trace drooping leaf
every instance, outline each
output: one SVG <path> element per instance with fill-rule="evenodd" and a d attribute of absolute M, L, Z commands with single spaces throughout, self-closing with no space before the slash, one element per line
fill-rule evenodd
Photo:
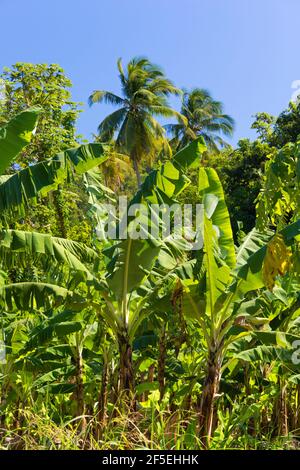
<path fill-rule="evenodd" d="M 226 263 L 231 268 L 235 268 L 236 262 L 235 249 L 233 240 L 233 236 L 230 219 L 226 203 L 225 201 L 223 189 L 217 173 L 213 168 L 207 168 L 203 167 L 199 169 L 199 193 L 207 215 L 211 219 L 213 224 L 218 229 L 218 243 L 222 257 Z"/>
<path fill-rule="evenodd" d="M 13 310 L 15 307 L 20 310 L 32 310 L 42 308 L 49 309 L 53 304 L 57 306 L 64 303 L 71 305 L 76 301 L 80 302 L 80 298 L 76 296 L 73 292 L 63 287 L 57 285 L 38 282 L 19 282 L 21 283 L 8 284 L 4 286 L 0 287 L 0 302 L 9 310 Z"/>
<path fill-rule="evenodd" d="M 107 159 L 106 147 L 101 144 L 86 144 L 73 149 L 67 150 L 56 155 L 52 158 L 29 166 L 11 175 L 7 175 L 0 177 L 0 212 L 14 208 L 23 214 L 24 208 L 30 200 L 35 201 L 39 195 L 44 196 L 50 191 L 56 189 L 63 181 L 72 179 L 74 173 L 82 174 L 95 166 L 99 165 Z"/>
<path fill-rule="evenodd" d="M 42 263 L 50 260 L 54 263 L 61 263 L 66 264 L 69 268 L 85 272 L 91 276 L 87 267 L 87 263 L 95 264 L 98 260 L 98 256 L 95 251 L 81 243 L 70 240 L 52 236 L 47 234 L 17 230 L 5 229 L 0 234 L 0 253 L 2 266 L 9 268 L 15 266 L 22 264 L 22 260 L 26 264 L 29 256 L 34 259 L 39 259 Z"/>

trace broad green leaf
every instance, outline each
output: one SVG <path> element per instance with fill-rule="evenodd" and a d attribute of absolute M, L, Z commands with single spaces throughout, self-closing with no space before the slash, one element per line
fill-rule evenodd
<path fill-rule="evenodd" d="M 159 386 L 158 382 L 156 381 L 152 382 L 144 382 L 136 386 L 136 392 L 138 395 L 143 393 L 147 391 L 151 391 L 158 390 Z"/>
<path fill-rule="evenodd" d="M 292 359 L 291 358 L 292 353 L 291 350 L 274 346 L 265 345 L 261 345 L 251 349 L 243 351 L 239 353 L 234 356 L 236 359 L 240 359 L 247 362 L 251 362 L 261 361 L 264 363 L 272 362 L 277 360 L 282 361 L 285 363 L 291 363 Z"/>
<path fill-rule="evenodd" d="M 234 268 L 236 264 L 236 260 L 233 236 L 228 209 L 225 201 L 223 189 L 217 173 L 213 168 L 207 168 L 203 167 L 199 169 L 199 193 L 207 215 L 211 220 L 213 224 L 218 230 L 218 243 L 222 257 L 226 263 L 230 268 Z"/>
<path fill-rule="evenodd" d="M 81 243 L 41 233 L 7 229 L 0 232 L 0 253 L 3 266 L 9 268 L 23 264 L 27 265 L 28 255 L 45 263 L 50 260 L 54 262 L 66 264 L 69 268 L 87 273 L 91 278 L 91 275 L 87 267 L 88 263 L 97 263 L 99 257 L 95 251 Z"/>
<path fill-rule="evenodd" d="M 115 247 L 114 254 L 108 266 L 108 272 L 110 273 L 107 279 L 108 284 L 118 299 L 122 299 L 124 295 L 126 295 L 136 289 L 148 275 L 153 266 L 159 252 L 159 247 L 154 247 L 149 244 L 147 240 L 136 240 L 128 239 L 119 244 Z"/>
<path fill-rule="evenodd" d="M 264 259 L 266 255 L 267 249 L 266 244 L 251 254 L 246 260 L 245 264 L 242 264 L 243 257 L 240 257 L 239 263 L 240 267 L 238 268 L 236 273 L 238 278 L 242 279 L 243 281 L 239 286 L 240 293 L 245 293 L 251 290 L 259 289 L 264 286 L 264 282 L 262 278 L 262 268 Z M 296 237 L 300 235 L 300 218 L 299 220 L 289 225 L 279 232 L 284 236 L 285 244 L 290 245 L 295 241 Z M 245 245 L 243 249 L 245 252 Z"/>
<path fill-rule="evenodd" d="M 184 172 L 198 160 L 200 154 L 203 150 L 198 141 L 191 144 L 174 156 L 172 160 L 160 165 L 158 169 L 151 172 L 147 177 L 139 190 L 131 202 L 128 211 L 136 203 L 142 204 L 144 208 L 144 213 L 128 217 L 126 233 L 128 238 L 125 240 L 117 243 L 107 250 L 105 253 L 111 260 L 108 266 L 108 283 L 118 300 L 124 299 L 126 295 L 138 287 L 149 274 L 158 256 L 163 243 L 161 239 L 156 239 L 151 237 L 151 228 L 155 225 L 160 230 L 163 226 L 161 214 L 157 214 L 155 221 L 151 216 L 151 204 L 167 204 L 171 205 L 175 202 L 173 198 L 179 194 L 190 182 L 185 176 Z M 134 239 L 131 232 L 137 221 L 141 222 L 145 239 Z M 161 262 L 170 263 L 170 259 L 162 255 Z M 161 237 L 160 233 L 157 234 Z"/>
<path fill-rule="evenodd" d="M 102 163 L 109 157 L 106 151 L 106 147 L 100 144 L 86 144 L 73 149 L 67 150 L 57 155 L 50 159 L 34 164 L 11 175 L 7 175 L 0 177 L 0 212 L 15 208 L 22 214 L 24 213 L 24 208 L 31 200 L 35 201 L 39 195 L 44 196 L 50 191 L 56 189 L 63 181 L 72 179 L 74 172 L 80 174 L 89 169 Z"/>
<path fill-rule="evenodd" d="M 216 234 L 213 227 L 212 221 L 204 213 L 204 261 L 206 269 L 206 311 L 208 315 L 213 315 L 214 313 L 216 303 L 219 297 L 223 294 L 230 283 L 230 271 L 229 267 L 225 265 L 221 266 L 218 266 L 215 256 L 215 252 Z"/>
<path fill-rule="evenodd" d="M 198 137 L 198 138 L 178 152 L 173 156 L 172 161 L 175 165 L 177 167 L 181 168 L 185 170 L 189 168 L 195 168 L 199 166 L 201 162 L 201 157 L 204 151 L 206 151 L 206 146 L 202 137 Z"/>
<path fill-rule="evenodd" d="M 35 129 L 40 109 L 36 108 L 30 108 L 20 113 L 10 120 L 4 127 L 0 128 L 0 175 L 2 175 L 17 155 L 30 143 L 33 131 Z"/>

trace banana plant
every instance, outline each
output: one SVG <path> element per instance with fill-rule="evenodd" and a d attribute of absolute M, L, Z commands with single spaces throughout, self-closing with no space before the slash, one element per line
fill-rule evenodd
<path fill-rule="evenodd" d="M 272 292 L 264 291 L 258 296 L 242 304 L 239 310 L 240 328 L 248 330 L 248 335 L 232 343 L 228 351 L 231 357 L 223 366 L 223 370 L 228 372 L 228 376 L 235 373 L 241 367 L 241 363 L 247 363 L 255 366 L 259 363 L 264 365 L 268 364 L 268 373 L 265 378 L 268 379 L 268 375 L 277 375 L 277 394 L 273 405 L 274 427 L 277 427 L 277 435 L 288 435 L 287 390 L 289 385 L 298 384 L 298 366 L 293 361 L 295 350 L 294 345 L 300 345 L 299 326 L 300 310 L 299 286 L 292 272 L 280 281 L 280 285 L 276 285 Z M 260 325 L 259 329 L 254 327 Z"/>
<path fill-rule="evenodd" d="M 126 227 L 126 239 L 117 241 L 103 252 L 108 260 L 106 268 L 107 274 L 101 283 L 100 289 L 104 304 L 101 313 L 107 324 L 111 329 L 118 344 L 120 361 L 119 374 L 119 390 L 133 393 L 134 387 L 134 376 L 132 364 L 132 344 L 139 326 L 145 317 L 151 313 L 149 306 L 153 298 L 166 283 L 178 266 L 178 261 L 184 250 L 192 246 L 182 238 L 177 239 L 171 236 L 166 239 L 162 236 L 155 239 L 150 232 L 154 222 L 159 230 L 164 225 L 158 213 L 156 219 L 150 219 L 153 204 L 166 204 L 171 205 L 176 201 L 176 197 L 191 183 L 185 174 L 189 168 L 199 166 L 201 155 L 205 148 L 202 139 L 198 139 L 181 151 L 174 155 L 171 161 L 161 165 L 150 173 L 129 205 L 127 213 L 128 217 L 128 223 Z M 145 208 L 141 225 L 141 215 L 131 211 L 136 203 Z M 133 233 L 137 226 L 144 232 L 141 238 L 134 237 Z M 120 224 L 118 228 L 121 236 Z"/>
<path fill-rule="evenodd" d="M 83 309 L 83 299 L 68 288 L 59 285 L 71 273 L 73 278 L 78 278 L 76 283 L 93 278 L 89 268 L 95 270 L 100 258 L 96 252 L 83 244 L 61 238 L 51 236 L 47 234 L 2 228 L 0 236 L 1 266 L 4 271 L 1 271 L 0 303 L 2 311 L 10 310 L 19 309 L 23 311 L 46 309 L 54 306 L 58 307 L 63 303 L 71 306 L 80 303 L 80 309 Z M 35 129 L 40 109 L 29 109 L 17 115 L 4 127 L 0 128 L 0 178 L 0 215 L 5 227 L 7 217 L 11 212 L 15 216 L 22 216 L 29 203 L 35 203 L 39 197 L 45 196 L 48 192 L 56 189 L 62 182 L 73 180 L 75 175 L 87 174 L 91 169 L 100 166 L 108 157 L 107 146 L 99 144 L 88 144 L 64 151 L 47 160 L 32 165 L 10 174 L 3 174 L 10 166 L 19 153 L 29 144 Z M 32 264 L 48 274 L 48 279 L 20 282 L 10 282 L 5 272 L 15 268 L 19 270 L 28 268 Z M 82 371 L 81 348 L 78 333 L 75 346 L 77 370 Z M 78 381 L 78 406 L 82 408 L 82 380 Z M 76 377 L 82 375 L 78 372 Z"/>
<path fill-rule="evenodd" d="M 71 269 L 85 272 L 88 287 L 81 296 L 76 291 L 61 285 L 37 282 L 27 282 L 1 286 L 1 300 L 11 309 L 14 304 L 23 309 L 43 307 L 44 295 L 48 296 L 47 307 L 53 301 L 59 304 L 64 302 L 82 307 L 86 306 L 86 301 L 90 302 L 100 313 L 113 333 L 119 347 L 120 361 L 119 388 L 123 390 L 133 391 L 132 344 L 136 331 L 145 315 L 149 314 L 147 308 L 149 301 L 164 283 L 166 278 L 172 275 L 166 271 L 171 267 L 175 270 L 178 264 L 177 258 L 181 256 L 183 249 L 189 248 L 190 244 L 183 239 L 170 236 L 165 240 L 162 236 L 157 239 L 151 235 L 151 224 L 156 224 L 159 230 L 164 225 L 159 215 L 154 219 L 150 218 L 152 204 L 172 204 L 177 196 L 191 183 L 185 175 L 188 169 L 199 165 L 202 152 L 205 148 L 202 139 L 198 139 L 175 155 L 172 160 L 161 165 L 150 173 L 128 207 L 128 223 L 125 228 L 127 238 L 120 232 L 121 221 L 118 227 L 119 239 L 103 252 L 107 263 L 107 273 L 105 277 L 95 269 L 91 272 L 82 265 L 82 252 L 88 259 L 94 257 L 92 250 L 88 251 L 73 242 L 33 233 L 23 233 L 7 230 L 3 232 L 0 245 L 7 261 L 30 254 L 41 257 L 45 254 L 57 263 L 63 262 Z M 142 224 L 140 217 L 133 209 L 136 203 L 148 210 Z M 144 232 L 144 237 L 136 238 L 133 233 L 138 224 Z M 149 281 L 150 275 L 156 277 L 156 284 Z M 60 164 L 71 151 L 58 159 Z M 79 159 L 77 151 L 72 151 L 71 155 Z M 54 188 L 51 183 L 46 188 Z M 102 150 L 101 146 L 96 149 Z"/>
<path fill-rule="evenodd" d="M 248 331 L 236 333 L 234 328 L 235 322 L 239 315 L 240 306 L 249 293 L 264 287 L 266 281 L 263 276 L 263 266 L 267 258 L 267 244 L 274 234 L 270 231 L 261 234 L 255 229 L 247 235 L 236 254 L 230 223 L 229 215 L 225 202 L 222 187 L 216 172 L 210 168 L 201 168 L 199 175 L 199 192 L 204 208 L 201 230 L 203 238 L 203 255 L 195 266 L 193 278 L 181 278 L 182 285 L 183 307 L 186 315 L 198 323 L 203 333 L 203 345 L 207 352 L 206 376 L 204 380 L 200 403 L 199 418 L 199 425 L 200 433 L 204 446 L 208 447 L 213 432 L 215 408 L 215 400 L 218 394 L 220 382 L 222 366 L 225 354 L 230 344 L 240 337 L 247 335 Z M 285 245 L 291 245 L 300 233 L 300 219 L 284 229 L 280 232 Z"/>
<path fill-rule="evenodd" d="M 93 143 L 81 145 L 75 148 L 64 151 L 47 160 L 31 165 L 10 175 L 2 175 L 0 178 L 0 209 L 1 217 L 7 211 L 13 211 L 13 214 L 23 216 L 25 209 L 29 202 L 33 203 L 40 197 L 44 196 L 51 191 L 55 190 L 63 182 L 72 180 L 75 174 L 82 175 L 96 166 L 100 165 L 109 157 L 106 152 L 107 146 L 100 144 Z M 1 153 L 0 158 L 4 158 Z"/>
<path fill-rule="evenodd" d="M 26 207 L 29 203 L 33 203 L 40 197 L 55 189 L 64 181 L 70 181 L 76 175 L 83 175 L 102 164 L 108 157 L 107 146 L 100 144 L 85 144 L 62 152 L 49 159 L 32 165 L 8 175 L 1 174 L 9 167 L 16 156 L 29 144 L 35 129 L 40 110 L 33 108 L 22 112 L 0 129 L 0 181 L 0 216 L 5 227 L 7 214 L 11 212 L 15 215 L 23 215 Z M 89 262 L 94 267 L 98 256 L 92 249 L 74 241 L 34 232 L 28 232 L 3 228 L 0 237 L 1 265 L 4 270 L 17 266 L 21 267 L 27 264 L 29 259 L 33 262 L 37 262 L 47 271 L 51 265 L 63 264 L 76 273 L 82 272 L 88 278 L 93 277 L 87 268 Z M 25 297 L 31 293 L 41 303 L 41 296 L 47 292 L 59 297 L 66 298 L 68 289 L 47 283 L 23 283 L 19 285 L 5 283 L 5 273 L 1 271 L 2 298 L 19 295 Z"/>
<path fill-rule="evenodd" d="M 6 397 L 12 392 L 17 393 L 24 408 L 26 404 L 26 393 L 36 400 L 44 399 L 50 393 L 68 397 L 70 403 L 69 410 L 74 415 L 79 423 L 79 428 L 84 432 L 86 423 L 86 404 L 84 388 L 88 387 L 95 391 L 95 379 L 100 377 L 101 371 L 101 356 L 95 347 L 99 326 L 95 313 L 92 309 L 78 312 L 71 310 L 52 309 L 38 315 L 29 312 L 20 319 L 17 315 L 15 321 L 9 320 L 9 315 L 5 315 L 2 319 L 6 325 L 6 360 L 2 368 L 3 375 L 1 379 L 2 392 L 6 391 Z M 14 374 L 26 376 L 26 388 L 14 383 Z"/>

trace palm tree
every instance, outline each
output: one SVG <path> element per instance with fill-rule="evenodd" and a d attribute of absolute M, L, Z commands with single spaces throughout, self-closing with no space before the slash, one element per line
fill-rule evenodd
<path fill-rule="evenodd" d="M 232 135 L 234 128 L 234 121 L 229 115 L 223 114 L 223 106 L 221 102 L 213 100 L 210 94 L 206 89 L 194 88 L 190 92 L 184 91 L 182 101 L 181 114 L 186 117 L 187 125 L 182 122 L 165 126 L 166 129 L 174 138 L 173 142 L 177 148 L 181 148 L 185 146 L 190 142 L 199 136 L 203 137 L 209 150 L 218 151 L 218 145 L 223 146 L 229 145 L 221 138 L 220 133 L 228 136 Z"/>
<path fill-rule="evenodd" d="M 94 91 L 89 98 L 89 105 L 104 102 L 118 107 L 118 109 L 107 116 L 98 127 L 99 135 L 104 142 L 115 138 L 116 150 L 129 156 L 132 162 L 139 187 L 141 182 L 139 165 L 142 159 L 149 159 L 163 147 L 165 151 L 170 156 L 171 152 L 164 127 L 157 121 L 155 117 L 176 117 L 180 123 L 186 124 L 185 118 L 169 106 L 167 99 L 170 94 L 178 95 L 182 93 L 170 80 L 166 78 L 162 70 L 144 57 L 136 57 L 131 60 L 124 71 L 120 58 L 117 63 L 121 83 L 122 97 L 111 92 L 102 90 Z"/>

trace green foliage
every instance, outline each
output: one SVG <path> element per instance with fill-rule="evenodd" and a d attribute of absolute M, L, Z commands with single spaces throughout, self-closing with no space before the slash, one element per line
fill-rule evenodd
<path fill-rule="evenodd" d="M 156 116 L 171 117 L 177 117 L 185 123 L 185 118 L 169 106 L 167 99 L 170 94 L 180 95 L 180 90 L 175 87 L 170 80 L 166 78 L 162 70 L 147 59 L 142 57 L 136 57 L 128 63 L 125 71 L 120 58 L 117 62 L 121 85 L 122 97 L 111 92 L 102 90 L 94 91 L 89 98 L 89 104 L 105 102 L 119 108 L 106 117 L 97 127 L 101 141 L 110 141 L 115 137 L 116 150 L 130 156 L 137 178 L 138 185 L 140 185 L 139 163 L 145 159 L 149 164 L 152 158 L 163 148 L 170 155 L 170 148 L 163 127 L 155 118 Z"/>
<path fill-rule="evenodd" d="M 300 170 L 299 147 L 298 140 L 295 144 L 291 143 L 285 145 L 282 149 L 271 155 L 266 165 L 266 169 L 264 178 L 262 191 L 259 197 L 257 210 L 258 214 L 258 223 L 260 228 L 270 224 L 280 227 L 284 226 L 287 221 L 294 221 L 298 220 L 300 212 Z"/>
<path fill-rule="evenodd" d="M 0 177 L 0 208 L 1 212 L 15 208 L 19 213 L 24 214 L 24 208 L 30 199 L 36 200 L 39 195 L 45 195 L 50 191 L 57 189 L 58 185 L 66 180 L 71 181 L 74 176 L 74 172 L 80 175 L 81 174 L 100 164 L 108 158 L 105 152 L 105 147 L 100 144 L 86 144 L 73 149 L 69 149 L 56 155 L 52 158 L 29 166 L 11 175 L 7 175 Z"/>
<path fill-rule="evenodd" d="M 199 195 L 204 205 L 204 209 L 211 219 L 213 226 L 218 228 L 220 231 L 218 238 L 218 242 L 222 255 L 222 257 L 230 268 L 234 268 L 236 263 L 235 256 L 235 250 L 233 242 L 233 237 L 228 210 L 225 202 L 223 190 L 221 183 L 216 172 L 213 168 L 200 168 L 199 173 Z"/>
<path fill-rule="evenodd" d="M 282 112 L 277 118 L 266 113 L 258 113 L 252 127 L 257 130 L 260 139 L 269 145 L 279 149 L 288 143 L 295 143 L 298 139 L 300 132 L 300 102 L 295 103 L 291 101 L 287 109 Z"/>
<path fill-rule="evenodd" d="M 118 61 L 123 97 L 102 91 L 92 94 L 91 102 L 104 101 L 120 107 L 100 124 L 100 132 L 110 144 L 99 143 L 80 145 L 76 144 L 74 121 L 78 112 L 66 89 L 70 84 L 58 66 L 18 64 L 4 74 L 7 107 L 1 105 L 0 156 L 2 175 L 0 179 L 0 206 L 2 226 L 0 233 L 0 445 L 4 448 L 134 448 L 167 449 L 294 447 L 294 441 L 288 438 L 289 431 L 299 438 L 299 396 L 300 254 L 299 182 L 298 141 L 288 143 L 279 150 L 269 145 L 280 125 L 284 136 L 292 139 L 286 119 L 275 122 L 264 113 L 256 117 L 260 141 L 241 140 L 236 149 L 227 148 L 217 153 L 207 152 L 206 142 L 211 147 L 221 142 L 215 133 L 231 133 L 233 121 L 222 112 L 222 106 L 201 89 L 184 97 L 186 119 L 178 115 L 184 130 L 179 151 L 168 159 L 166 135 L 153 116 L 175 116 L 167 102 L 168 95 L 179 92 L 158 68 L 144 58 L 130 60 L 125 72 Z M 126 219 L 116 219 L 117 239 L 98 240 L 97 235 L 107 222 L 102 202 L 114 202 L 115 191 L 121 189 L 120 180 L 108 190 L 102 182 L 113 181 L 126 158 L 116 152 L 122 147 L 136 163 L 156 157 L 155 164 L 130 200 Z M 196 222 L 197 235 L 192 238 L 176 224 L 175 215 L 171 215 L 170 234 L 166 234 L 163 211 L 150 218 L 153 204 L 165 204 L 164 209 L 177 202 L 202 203 L 202 218 Z M 196 240 L 204 241 L 196 251 L 191 243 Z M 37 110 L 27 106 L 41 106 L 36 132 Z M 187 127 L 199 125 L 190 135 Z M 188 137 L 191 142 L 184 148 L 183 141 Z M 298 109 L 290 108 L 295 117 Z"/>
<path fill-rule="evenodd" d="M 239 141 L 236 149 L 227 149 L 211 158 L 211 165 L 216 168 L 221 178 L 228 208 L 231 217 L 234 233 L 237 234 L 239 226 L 239 222 L 241 222 L 243 231 L 247 233 L 253 228 L 256 222 L 256 201 L 263 184 L 263 175 L 265 163 L 268 161 L 268 157 L 275 152 L 268 144 L 258 141 L 250 142 L 247 138 Z"/>
<path fill-rule="evenodd" d="M 182 100 L 181 115 L 185 117 L 185 120 L 179 119 L 177 124 L 170 124 L 164 127 L 170 132 L 174 139 L 171 143 L 178 149 L 183 147 L 201 135 L 210 151 L 218 152 L 219 147 L 227 146 L 227 144 L 220 135 L 231 136 L 234 129 L 234 121 L 230 116 L 223 113 L 223 106 L 221 102 L 213 100 L 209 92 L 203 89 L 195 88 L 188 92 L 184 90 Z"/>
<path fill-rule="evenodd" d="M 1 76 L 4 84 L 3 88 L 4 96 L 3 105 L 0 109 L 0 122 L 7 122 L 18 113 L 30 107 L 37 106 L 41 108 L 39 120 L 36 133 L 31 143 L 18 159 L 20 165 L 43 160 L 52 156 L 56 153 L 76 145 L 75 123 L 79 113 L 78 104 L 71 101 L 71 97 L 69 89 L 72 85 L 71 81 L 66 77 L 62 68 L 56 64 L 34 64 L 21 62 L 15 64 L 10 68 L 5 68 Z"/>
<path fill-rule="evenodd" d="M 40 110 L 31 108 L 33 109 L 24 111 L 20 113 L 12 119 L 4 126 L 0 128 L 0 153 L 1 157 L 0 164 L 0 176 L 8 169 L 10 163 L 16 158 L 23 148 L 28 146 L 32 137 L 33 132 L 36 128 L 37 120 Z"/>

